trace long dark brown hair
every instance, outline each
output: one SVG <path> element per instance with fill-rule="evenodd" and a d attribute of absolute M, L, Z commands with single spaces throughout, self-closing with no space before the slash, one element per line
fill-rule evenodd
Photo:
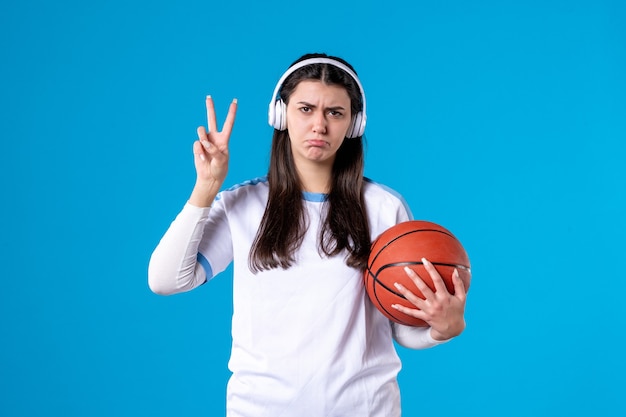
<path fill-rule="evenodd" d="M 296 262 L 294 255 L 302 243 L 308 226 L 301 185 L 292 154 L 288 131 L 275 130 L 273 135 L 268 176 L 269 194 L 267 205 L 249 255 L 249 268 L 255 272 L 281 267 L 286 270 Z M 363 194 L 363 181 L 364 160 L 363 137 L 346 138 L 338 150 L 332 170 L 332 183 L 325 202 L 327 210 L 318 239 L 318 248 L 323 255 L 334 256 L 347 249 L 346 265 L 361 269 L 365 268 L 370 247 L 370 234 Z M 329 85 L 337 85 L 345 88 L 351 100 L 351 112 L 353 116 L 363 109 L 362 97 L 358 85 L 350 75 L 333 65 L 317 63 L 305 66 L 293 72 L 284 82 L 280 90 L 280 96 L 287 105 L 290 95 L 302 80 L 319 80 Z M 338 57 L 330 57 L 325 54 L 306 54 L 291 65 L 306 59 L 317 57 L 329 57 L 351 67 L 348 63 Z"/>

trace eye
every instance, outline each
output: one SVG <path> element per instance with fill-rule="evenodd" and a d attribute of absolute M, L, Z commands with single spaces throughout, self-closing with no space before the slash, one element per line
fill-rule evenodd
<path fill-rule="evenodd" d="M 341 111 L 335 110 L 330 110 L 329 113 L 330 116 L 335 118 L 339 118 L 343 116 L 343 113 Z"/>
<path fill-rule="evenodd" d="M 311 110 L 311 108 L 307 106 L 303 106 L 299 108 L 300 111 L 304 113 L 309 113 Z"/>

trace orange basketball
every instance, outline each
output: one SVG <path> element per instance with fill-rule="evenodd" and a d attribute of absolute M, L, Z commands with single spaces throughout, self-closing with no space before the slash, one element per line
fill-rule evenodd
<path fill-rule="evenodd" d="M 433 264 L 441 276 L 449 292 L 454 294 L 454 285 L 452 281 L 452 275 L 455 268 L 457 269 L 466 289 L 469 289 L 471 274 L 469 258 L 460 241 L 449 231 L 440 225 L 426 221 L 413 220 L 398 224 L 386 230 L 373 242 L 364 279 L 366 292 L 373 303 L 384 315 L 394 322 L 411 326 L 428 326 L 424 321 L 405 314 L 391 307 L 392 304 L 398 304 L 415 309 L 416 307 L 405 298 L 395 287 L 394 283 L 399 283 L 421 298 L 425 298 L 421 292 L 405 272 L 403 267 L 410 266 L 434 292 L 435 288 L 429 274 L 423 266 L 422 258 L 425 258 Z"/>

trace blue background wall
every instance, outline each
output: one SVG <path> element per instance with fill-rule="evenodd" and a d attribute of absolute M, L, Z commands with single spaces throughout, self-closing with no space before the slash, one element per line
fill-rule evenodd
<path fill-rule="evenodd" d="M 194 178 L 191 148 L 197 126 L 205 122 L 204 95 L 214 95 L 220 120 L 233 96 L 241 103 L 232 139 L 230 184 L 265 173 L 271 132 L 266 122 L 267 105 L 276 81 L 290 62 L 306 52 L 325 52 L 345 57 L 359 72 L 368 97 L 367 175 L 404 193 L 416 217 L 442 223 L 464 242 L 473 263 L 473 280 L 467 307 L 468 330 L 453 342 L 429 351 L 399 350 L 405 366 L 400 375 L 406 416 L 485 416 L 626 415 L 623 392 L 626 380 L 624 318 L 625 266 L 626 10 L 623 1 L 357 1 L 312 3 L 237 1 L 23 1 L 0 5 L 0 112 L 2 205 L 0 319 L 0 416 L 222 416 L 230 338 L 230 272 L 189 294 L 162 298 L 149 292 L 146 281 L 147 262 L 155 244 L 188 197 Z"/>

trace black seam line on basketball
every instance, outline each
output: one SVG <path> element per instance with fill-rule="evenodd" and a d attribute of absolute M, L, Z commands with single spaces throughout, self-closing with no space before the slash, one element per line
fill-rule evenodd
<path fill-rule="evenodd" d="M 403 299 L 409 301 L 403 295 L 399 293 L 394 290 L 388 288 L 384 283 L 380 282 L 377 278 L 368 268 L 367 271 L 372 277 L 375 282 L 372 286 L 373 287 L 374 297 L 376 298 L 378 306 L 384 310 L 388 315 L 394 317 L 395 320 L 400 324 L 408 326 L 414 326 L 411 323 L 398 317 L 398 314 L 408 316 L 407 314 L 395 309 L 391 311 L 385 307 L 378 296 L 378 291 L 379 287 L 375 284 L 377 283 L 391 293 L 396 295 Z"/>
<path fill-rule="evenodd" d="M 395 289 L 393 289 L 389 287 L 384 283 L 380 281 L 376 275 L 374 274 L 368 269 L 369 276 L 370 275 L 371 275 L 374 282 L 384 288 L 389 292 L 402 298 L 406 300 L 406 297 Z M 376 285 L 373 285 L 374 289 L 376 288 Z"/>
<path fill-rule="evenodd" d="M 378 287 L 374 284 L 374 296 L 375 296 L 379 306 L 390 316 L 393 317 L 400 324 L 408 326 L 411 326 L 411 324 L 405 320 L 403 320 L 397 315 L 405 315 L 407 314 L 395 309 L 391 311 L 383 304 L 378 296 Z M 406 300 L 406 298 L 400 294 L 398 294 L 401 298 Z M 388 288 L 385 286 L 379 282 L 383 288 Z M 397 294 L 393 290 L 392 293 Z"/>
<path fill-rule="evenodd" d="M 377 301 L 378 306 L 384 310 L 389 316 L 393 317 L 399 323 L 407 326 L 411 326 L 410 323 L 398 317 L 398 314 L 402 314 L 407 315 L 398 310 L 391 311 L 385 307 L 384 302 L 383 304 L 378 296 L 378 288 L 375 284 L 373 286 L 374 295 Z M 404 296 L 396 292 L 389 289 L 389 288 L 375 278 L 368 268 L 368 271 L 375 281 L 379 283 L 382 287 L 406 300 Z"/>
<path fill-rule="evenodd" d="M 425 265 L 421 262 L 409 261 L 411 262 L 401 262 L 391 263 L 384 265 L 374 274 L 371 272 L 375 277 L 382 271 L 390 267 L 406 266 L 415 265 Z M 438 262 L 430 262 L 435 266 L 439 266 L 452 267 L 460 269 L 467 271 L 471 273 L 471 269 L 467 267 L 462 265 L 446 263 Z M 369 267 L 367 271 L 370 271 Z"/>
<path fill-rule="evenodd" d="M 416 262 L 412 261 L 410 262 L 402 262 L 390 263 L 385 265 L 381 267 L 378 271 L 379 272 L 389 267 L 399 266 L 418 265 L 424 265 L 423 262 Z M 437 266 L 441 266 L 452 267 L 470 271 L 470 268 L 463 265 L 457 264 L 438 262 L 431 262 L 432 265 Z"/>
<path fill-rule="evenodd" d="M 435 229 L 422 229 L 418 230 L 413 230 L 406 232 L 401 235 L 397 236 L 393 239 L 386 243 L 383 247 L 378 250 L 378 252 L 370 264 L 372 266 L 379 255 L 385 248 L 397 240 L 405 236 L 413 233 L 426 232 L 436 232 L 441 233 L 453 238 L 453 239 L 457 240 L 455 236 L 450 233 L 447 233 L 443 231 Z"/>

